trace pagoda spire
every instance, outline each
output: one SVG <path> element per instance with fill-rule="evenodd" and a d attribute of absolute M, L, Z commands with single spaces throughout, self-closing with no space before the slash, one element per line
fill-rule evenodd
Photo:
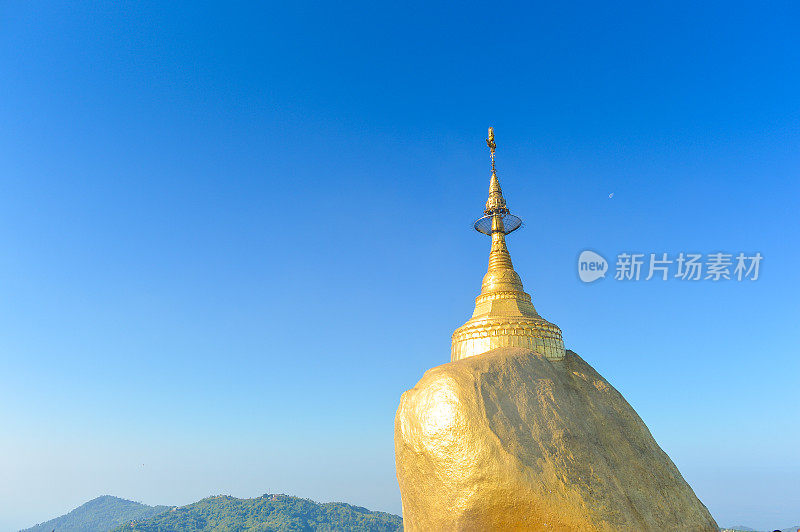
<path fill-rule="evenodd" d="M 486 142 L 490 150 L 491 164 L 491 172 L 489 193 L 484 212 L 485 216 L 477 221 L 475 227 L 478 231 L 491 236 L 491 244 L 488 271 L 483 284 L 481 294 L 499 290 L 520 292 L 524 295 L 522 283 L 514 269 L 505 241 L 505 235 L 519 228 L 521 224 L 521 220 L 515 216 L 511 215 L 502 192 L 496 170 L 495 158 L 496 146 L 493 127 L 489 127 Z M 501 283 L 497 282 L 500 278 L 505 280 Z"/>
<path fill-rule="evenodd" d="M 475 222 L 474 229 L 491 237 L 491 243 L 488 268 L 483 280 L 480 293 L 476 300 L 472 318 L 453 333 L 451 360 L 455 361 L 467 357 L 480 355 L 500 347 L 526 347 L 551 360 L 561 360 L 565 354 L 560 328 L 540 317 L 532 303 L 531 296 L 525 292 L 520 277 L 514 269 L 504 236 L 520 228 L 522 220 L 509 212 L 496 172 L 494 130 L 490 126 L 487 141 L 491 158 L 491 172 L 489 194 L 483 216 Z"/>

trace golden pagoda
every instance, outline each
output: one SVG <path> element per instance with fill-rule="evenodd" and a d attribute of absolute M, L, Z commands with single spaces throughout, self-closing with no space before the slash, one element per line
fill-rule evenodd
<path fill-rule="evenodd" d="M 524 347 L 550 360 L 562 360 L 566 354 L 560 329 L 540 316 L 534 308 L 530 295 L 525 292 L 520 278 L 514 269 L 504 237 L 521 226 L 521 219 L 509 213 L 495 169 L 495 153 L 496 147 L 493 128 L 489 128 L 487 141 L 491 158 L 491 172 L 489 194 L 483 216 L 473 224 L 476 230 L 491 237 L 491 244 L 487 274 L 483 278 L 480 296 L 475 299 L 475 309 L 471 318 L 463 325 L 454 331 L 452 338 L 451 362 L 483 354 L 501 347 Z"/>

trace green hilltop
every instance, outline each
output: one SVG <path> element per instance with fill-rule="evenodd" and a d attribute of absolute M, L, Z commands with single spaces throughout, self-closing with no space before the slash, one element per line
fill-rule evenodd
<path fill-rule="evenodd" d="M 240 499 L 225 495 L 206 498 L 190 505 L 179 507 L 151 506 L 107 495 L 92 500 L 64 515 L 22 531 L 29 532 L 161 532 L 237 531 L 335 531 L 382 532 L 399 531 L 403 530 L 401 517 L 343 503 L 319 503 L 306 499 L 284 495 L 267 494 L 257 498 Z"/>
<path fill-rule="evenodd" d="M 173 508 L 156 516 L 122 525 L 114 529 L 114 532 L 149 532 L 250 531 L 254 532 L 269 531 L 335 531 L 342 530 L 358 532 L 385 532 L 402 530 L 402 520 L 399 516 L 373 511 L 343 503 L 319 503 L 306 499 L 284 495 L 268 494 L 258 498 L 240 499 L 229 496 L 210 497 L 186 506 Z"/>

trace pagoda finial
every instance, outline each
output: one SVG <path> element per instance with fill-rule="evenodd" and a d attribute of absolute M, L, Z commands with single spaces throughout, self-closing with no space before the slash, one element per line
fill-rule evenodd
<path fill-rule="evenodd" d="M 492 174 L 495 174 L 495 155 L 496 145 L 494 139 L 494 132 L 493 127 L 488 127 L 488 137 L 486 140 L 487 144 L 490 149 L 490 154 L 492 166 Z"/>
<path fill-rule="evenodd" d="M 488 216 L 499 214 L 507 214 L 511 211 L 507 209 L 505 200 L 496 174 L 495 157 L 496 144 L 494 138 L 494 131 L 492 127 L 489 127 L 486 142 L 490 150 L 491 164 L 491 172 L 489 196 L 487 200 L 484 213 Z"/>

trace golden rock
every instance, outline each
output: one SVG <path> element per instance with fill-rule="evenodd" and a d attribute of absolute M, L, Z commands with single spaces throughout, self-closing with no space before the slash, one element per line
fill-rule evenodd
<path fill-rule="evenodd" d="M 395 419 L 395 453 L 405 530 L 599 530 L 606 531 L 687 530 L 717 530 L 716 523 L 623 396 L 575 353 L 565 351 L 560 328 L 540 317 L 512 264 L 504 236 L 518 228 L 522 221 L 509 212 L 496 174 L 494 131 L 490 128 L 487 140 L 492 160 L 489 197 L 483 217 L 475 222 L 475 229 L 492 237 L 489 264 L 472 317 L 452 334 L 451 362 L 428 370 L 415 387 L 403 394 Z"/>
<path fill-rule="evenodd" d="M 716 523 L 630 405 L 603 377 L 570 350 L 561 361 L 552 361 L 524 348 L 501 348 L 479 356 L 471 357 L 429 369 L 415 387 L 403 394 L 395 420 L 395 446 L 397 473 L 402 497 L 405 530 L 600 530 L 604 531 L 699 530 L 717 531 Z"/>

